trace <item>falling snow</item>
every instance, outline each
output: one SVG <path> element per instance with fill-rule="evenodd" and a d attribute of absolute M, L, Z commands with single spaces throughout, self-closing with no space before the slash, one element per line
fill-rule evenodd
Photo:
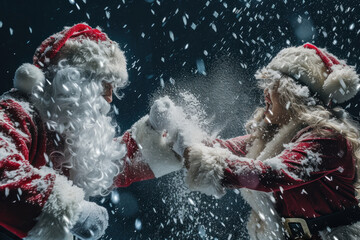
<path fill-rule="evenodd" d="M 106 17 L 108 19 L 110 19 L 111 14 L 110 11 L 105 11 Z"/>
<path fill-rule="evenodd" d="M 200 74 L 205 75 L 206 75 L 204 60 L 202 59 L 197 59 L 196 62 L 197 69 Z"/>
<path fill-rule="evenodd" d="M 171 31 L 169 31 L 169 35 L 171 40 L 174 41 L 174 33 Z"/>
<path fill-rule="evenodd" d="M 320 0 L 315 7 L 311 1 L 250 1 L 199 1 L 190 5 L 180 1 L 143 0 L 139 1 L 118 1 L 115 5 L 108 2 L 100 3 L 83 0 L 70 0 L 65 4 L 54 7 L 51 19 L 42 19 L 41 24 L 52 23 L 57 30 L 65 24 L 63 19 L 80 19 L 99 26 L 113 39 L 118 42 L 127 57 L 130 85 L 124 91 L 128 95 L 122 100 L 112 105 L 111 112 L 121 124 L 121 133 L 148 110 L 147 100 L 151 98 L 153 91 L 170 92 L 188 87 L 203 94 L 203 102 L 212 117 L 210 123 L 217 127 L 216 131 L 222 136 L 231 137 L 235 133 L 244 132 L 244 122 L 259 102 L 256 98 L 254 72 L 269 61 L 281 48 L 299 45 L 308 42 L 339 52 L 340 58 L 350 58 L 347 62 L 357 69 L 360 56 L 357 40 L 360 35 L 358 6 L 354 3 L 335 2 L 331 3 Z M 162 179 L 158 179 L 143 188 L 140 182 L 134 188 L 113 190 L 107 198 L 101 198 L 101 202 L 109 207 L 113 216 L 122 216 L 110 225 L 118 226 L 130 222 L 128 226 L 132 234 L 145 234 L 134 237 L 147 239 L 145 233 L 150 228 L 166 232 L 169 239 L 247 239 L 245 227 L 247 213 L 238 190 L 232 191 L 230 197 L 218 200 L 195 193 L 191 193 L 186 189 L 181 172 Z M 24 43 L 34 46 L 39 44 L 39 37 L 51 33 L 37 23 L 31 22 L 24 16 L 24 22 L 28 24 L 21 27 L 3 16 L 0 22 L 0 29 L 9 44 L 10 53 L 5 58 L 12 62 L 14 56 L 18 59 L 30 59 L 31 56 L 18 55 L 31 50 L 22 51 Z M 118 208 L 124 200 L 121 193 L 134 191 L 133 198 L 129 197 L 128 209 L 133 209 L 132 215 L 124 208 Z M 355 116 L 360 116 L 359 106 L 354 104 L 346 104 L 345 110 L 353 111 Z M 4 68 L 7 72 L 6 79 L 11 79 L 16 67 L 8 64 Z M 150 201 L 139 200 L 136 195 L 139 191 L 139 197 L 143 191 L 152 196 Z M 338 81 L 342 88 L 338 90 L 345 94 L 348 86 L 342 81 Z M 21 37 L 21 42 L 14 47 L 11 43 Z M 69 85 L 63 85 L 63 92 L 69 92 Z M 141 210 L 141 204 L 148 206 L 149 211 Z M 154 220 L 145 217 L 149 212 L 153 214 Z M 214 95 L 218 97 L 211 105 L 209 101 Z M 4 188 L 5 197 L 10 194 L 9 188 Z M 228 216 L 236 215 L 236 220 L 227 220 Z M 227 211 L 224 205 L 231 205 L 233 210 Z M 291 109 L 291 103 L 287 102 L 285 106 L 287 110 Z M 309 94 L 300 89 L 299 96 Z M 17 190 L 18 197 L 23 195 L 21 191 Z M 165 236 L 157 236 L 150 239 L 159 239 Z M 150 186 L 160 187 L 155 191 Z M 303 189 L 300 194 L 308 195 Z M 98 62 L 105 67 L 107 63 Z M 56 13 L 62 13 L 60 18 Z M 330 178 L 325 181 L 334 181 Z"/>
<path fill-rule="evenodd" d="M 141 230 L 142 228 L 142 223 L 140 219 L 136 219 L 135 222 L 135 229 L 137 230 Z"/>

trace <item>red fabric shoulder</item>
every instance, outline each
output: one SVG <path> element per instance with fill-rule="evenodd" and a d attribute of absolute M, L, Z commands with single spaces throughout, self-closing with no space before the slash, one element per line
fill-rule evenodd
<path fill-rule="evenodd" d="M 1 150 L 0 163 L 0 225 L 23 239 L 36 223 L 36 219 L 40 214 L 53 188 L 55 175 L 39 169 L 39 167 L 45 165 L 44 155 L 46 144 L 46 137 L 42 122 L 39 117 L 36 121 L 34 117 L 35 113 L 26 102 L 17 101 L 10 99 L 0 101 L 0 146 Z"/>
<path fill-rule="evenodd" d="M 11 138 L 15 141 L 17 149 L 26 153 L 24 156 L 27 161 L 31 164 L 36 167 L 44 166 L 46 162 L 45 159 L 44 154 L 46 147 L 46 132 L 45 127 L 42 121 L 39 116 L 34 109 L 30 109 L 27 111 L 34 111 L 31 113 L 27 112 L 21 104 L 12 99 L 7 99 L 0 102 L 0 108 L 4 113 L 4 121 L 0 121 L 1 131 L 6 131 L 14 138 Z M 13 131 L 17 129 L 20 131 Z"/>

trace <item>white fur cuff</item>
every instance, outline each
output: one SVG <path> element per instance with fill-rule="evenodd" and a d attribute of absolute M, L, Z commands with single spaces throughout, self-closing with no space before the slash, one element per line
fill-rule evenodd
<path fill-rule="evenodd" d="M 134 138 L 138 145 L 145 161 L 150 167 L 156 177 L 160 177 L 169 173 L 182 169 L 183 165 L 182 161 L 178 159 L 169 144 L 166 137 L 164 137 L 153 129 L 148 122 L 149 116 L 147 115 L 133 125 L 131 129 L 133 138 Z"/>
<path fill-rule="evenodd" d="M 224 176 L 224 171 L 227 165 L 225 161 L 231 154 L 228 150 L 218 147 L 207 147 L 203 145 L 197 144 L 192 147 L 189 156 L 189 167 L 188 172 L 186 177 L 186 181 L 190 189 L 194 190 L 199 191 L 208 195 L 213 195 L 218 198 L 223 196 L 225 194 L 225 190 L 221 183 Z"/>
<path fill-rule="evenodd" d="M 25 239 L 28 240 L 65 240 L 72 239 L 72 235 L 69 231 L 78 219 L 78 214 L 79 204 L 84 198 L 83 190 L 75 186 L 72 186 L 70 181 L 63 176 L 57 175 L 53 189 L 40 215 L 36 224 Z"/>

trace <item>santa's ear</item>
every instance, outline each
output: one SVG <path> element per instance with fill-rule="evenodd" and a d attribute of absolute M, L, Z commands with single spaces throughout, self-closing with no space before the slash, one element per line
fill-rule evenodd
<path fill-rule="evenodd" d="M 14 87 L 25 93 L 31 93 L 34 86 L 44 84 L 45 80 L 45 78 L 44 74 L 41 69 L 37 68 L 35 65 L 28 63 L 24 63 L 16 70 L 13 82 L 14 83 Z"/>

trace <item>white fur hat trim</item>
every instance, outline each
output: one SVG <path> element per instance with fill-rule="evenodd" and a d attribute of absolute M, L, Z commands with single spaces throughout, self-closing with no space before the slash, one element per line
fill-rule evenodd
<path fill-rule="evenodd" d="M 359 89 L 359 83 L 360 79 L 355 70 L 354 67 L 346 65 L 344 61 L 340 61 L 340 64 L 334 64 L 329 70 L 314 49 L 305 48 L 302 46 L 297 47 L 291 47 L 281 50 L 270 63 L 256 74 L 256 78 L 262 78 L 268 69 L 275 70 L 290 76 L 296 79 L 309 87 L 310 90 L 319 94 L 321 99 L 327 104 L 331 100 L 337 103 L 342 103 L 350 99 L 355 96 Z M 335 58 L 334 56 L 329 53 L 324 49 L 321 49 L 321 51 Z"/>
<path fill-rule="evenodd" d="M 38 68 L 34 65 L 29 63 L 24 63 L 16 70 L 13 82 L 14 83 L 14 87 L 25 93 L 31 93 L 34 86 L 40 85 L 44 84 L 45 80 L 45 77 L 43 71 Z"/>

